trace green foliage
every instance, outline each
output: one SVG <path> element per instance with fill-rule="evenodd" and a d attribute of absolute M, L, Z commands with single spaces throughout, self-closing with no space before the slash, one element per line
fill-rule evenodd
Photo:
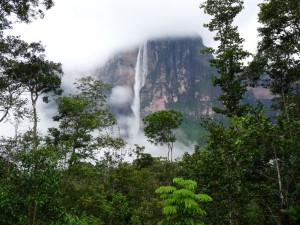
<path fill-rule="evenodd" d="M 133 161 L 133 165 L 140 169 L 149 167 L 150 166 L 154 164 L 154 158 L 150 155 L 152 154 L 145 153 L 143 152 L 145 148 L 146 147 L 141 147 L 137 145 L 135 145 L 136 149 L 135 152 L 137 156 L 137 158 Z"/>
<path fill-rule="evenodd" d="M 168 160 L 169 158 L 169 153 L 171 153 L 171 162 L 172 160 L 172 152 L 173 144 L 176 140 L 176 135 L 174 131 L 176 129 L 181 125 L 183 118 L 182 113 L 179 112 L 174 110 L 161 110 L 163 111 L 158 111 L 151 114 L 145 117 L 143 120 L 145 126 L 144 129 L 145 134 L 150 142 L 155 144 L 159 144 L 164 145 L 162 144 L 167 144 L 168 148 Z"/>
<path fill-rule="evenodd" d="M 160 197 L 164 200 L 163 214 L 167 217 L 158 224 L 179 224 L 186 225 L 199 224 L 204 224 L 200 218 L 202 216 L 206 215 L 206 212 L 202 209 L 200 207 L 197 201 L 205 202 L 212 201 L 211 197 L 205 194 L 195 194 L 195 191 L 197 184 L 194 180 L 185 180 L 181 178 L 174 178 L 173 183 L 181 187 L 181 189 L 177 189 L 176 187 L 172 186 L 162 186 L 158 188 L 155 192 L 161 195 Z"/>
<path fill-rule="evenodd" d="M 145 124 L 145 128 L 144 130 L 146 135 L 150 140 L 152 142 L 156 144 L 163 144 L 169 142 L 175 142 L 176 140 L 175 135 L 174 137 L 173 130 L 177 128 L 178 128 L 181 123 L 182 119 L 182 115 L 180 112 L 173 110 L 162 110 L 149 115 L 143 119 L 143 120 Z"/>
<path fill-rule="evenodd" d="M 234 19 L 243 8 L 243 1 L 239 0 L 228 1 L 220 0 L 209 0 L 200 5 L 203 8 L 205 13 L 214 16 L 209 23 L 203 25 L 211 31 L 216 33 L 214 40 L 220 43 L 217 50 L 209 48 L 202 52 L 214 53 L 215 58 L 210 60 L 211 65 L 216 68 L 220 76 L 213 78 L 213 84 L 220 87 L 222 91 L 219 99 L 225 108 L 223 109 L 215 107 L 214 109 L 217 113 L 221 113 L 229 116 L 240 115 L 244 114 L 247 110 L 245 106 L 241 105 L 241 101 L 246 91 L 246 85 L 242 83 L 244 80 L 243 73 L 244 69 L 243 64 L 244 59 L 249 56 L 249 53 L 242 48 L 242 43 L 245 41 L 240 36 L 237 30 L 237 27 L 232 25 Z"/>
<path fill-rule="evenodd" d="M 216 200 L 209 211 L 214 210 L 215 214 L 209 221 L 217 224 L 221 223 L 240 224 L 291 224 L 296 222 L 298 217 L 292 216 L 296 210 L 294 201 L 299 197 L 296 193 L 298 180 L 297 166 L 293 163 L 299 160 L 296 148 L 299 144 L 297 124 L 299 116 L 299 88 L 297 83 L 299 79 L 299 1 L 291 0 L 283 2 L 276 0 L 267 0 L 260 4 L 259 20 L 263 25 L 258 29 L 262 38 L 258 45 L 258 52 L 246 72 L 242 62 L 250 54 L 242 49 L 243 40 L 239 35 L 236 27 L 232 25 L 234 19 L 243 8 L 243 1 L 239 0 L 229 1 L 219 1 L 207 0 L 201 6 L 207 14 L 213 16 L 210 23 L 204 25 L 211 31 L 216 31 L 215 40 L 220 42 L 218 49 L 208 49 L 207 51 L 215 54 L 216 58 L 211 60 L 212 65 L 216 67 L 220 75 L 213 80 L 214 84 L 220 86 L 222 92 L 220 99 L 225 108 L 215 110 L 229 116 L 229 123 L 225 124 L 211 120 L 202 123 L 209 132 L 208 144 L 204 149 L 196 148 L 196 152 L 192 156 L 186 155 L 183 161 L 188 176 L 196 180 Z M 273 120 L 268 119 L 261 105 L 257 107 L 249 107 L 239 104 L 246 90 L 245 74 L 254 81 L 270 78 L 263 84 L 270 89 L 277 99 L 277 107 L 282 115 Z"/>
<path fill-rule="evenodd" d="M 199 126 L 199 118 L 203 116 L 203 111 L 204 111 L 211 108 L 211 104 L 215 105 L 214 104 L 214 99 L 210 102 L 205 102 L 199 101 L 195 99 L 194 100 L 190 100 L 193 97 L 190 97 L 189 96 L 189 101 L 170 102 L 166 103 L 166 108 L 176 110 L 182 112 L 183 116 L 183 118 L 182 122 L 180 126 L 180 132 L 178 133 L 177 140 L 188 145 L 190 143 L 199 141 L 199 143 L 204 144 L 204 142 L 199 140 L 199 135 L 203 134 L 204 130 Z M 195 114 L 191 115 L 191 111 L 195 111 Z M 211 86 L 207 83 L 207 87 Z M 199 90 L 203 90 L 203 88 L 199 88 Z M 206 84 L 200 83 L 204 86 Z"/>
<path fill-rule="evenodd" d="M 60 188 L 61 174 L 59 170 L 57 170 L 58 164 L 58 160 L 57 152 L 53 148 L 46 146 L 40 146 L 33 149 L 26 144 L 29 142 L 33 142 L 35 140 L 30 140 L 30 136 L 19 137 L 19 142 L 17 146 L 22 147 L 19 151 L 14 151 L 11 155 L 10 164 L 4 164 L 6 170 L 4 170 L 0 178 L 0 211 L 0 224 L 47 224 L 59 222 L 63 219 L 63 208 L 61 198 L 62 197 Z"/>
<path fill-rule="evenodd" d="M 84 215 L 80 217 L 79 217 L 75 215 L 70 214 L 66 214 L 62 224 L 67 225 L 103 225 L 102 221 L 92 216 L 88 216 Z M 60 223 L 56 224 L 58 225 Z"/>
<path fill-rule="evenodd" d="M 82 160 L 94 158 L 95 151 L 100 148 L 111 147 L 118 149 L 124 146 L 125 142 L 123 140 L 105 135 L 101 133 L 104 129 L 114 125 L 116 121 L 114 116 L 106 102 L 106 93 L 110 87 L 110 86 L 90 77 L 79 79 L 75 84 L 80 93 L 73 95 L 59 97 L 56 101 L 58 105 L 58 115 L 53 117 L 54 121 L 60 121 L 59 128 L 53 128 L 49 129 L 50 136 L 48 138 L 48 143 L 51 143 L 58 147 L 65 156 L 68 161 L 69 167 Z M 97 135 L 95 135 L 95 131 L 99 131 Z"/>
<path fill-rule="evenodd" d="M 44 16 L 43 9 L 49 10 L 54 4 L 52 0 L 21 0 L 23 1 L 14 0 L 0 1 L 0 67 L 1 71 L 0 82 L 0 122 L 5 121 L 12 112 L 17 119 L 19 119 L 31 115 L 25 107 L 27 102 L 21 96 L 26 88 L 32 94 L 31 99 L 34 105 L 38 94 L 53 91 L 57 85 L 60 86 L 60 78 L 53 76 L 49 79 L 50 74 L 56 73 L 61 74 L 61 65 L 45 60 L 44 49 L 40 43 L 33 43 L 29 44 L 23 41 L 18 37 L 4 35 L 4 30 L 12 28 L 12 24 L 16 22 L 22 22 L 29 23 L 32 19 Z M 34 131 L 36 134 L 37 114 L 33 104 L 34 116 L 33 114 L 34 124 Z M 42 80 L 47 77 L 46 83 Z M 40 86 L 43 86 L 41 91 Z M 37 87 L 37 81 L 39 84 Z"/>
<path fill-rule="evenodd" d="M 0 6 L 0 38 L 2 34 L 2 32 L 1 31 L 5 29 L 11 28 L 12 24 L 15 22 L 23 22 L 28 23 L 30 22 L 32 18 L 43 17 L 44 15 L 42 8 L 46 9 L 47 10 L 51 8 L 54 4 L 55 3 L 51 0 L 42 0 L 44 1 L 36 0 L 21 0 L 23 1 L 15 0 L 10 0 L 6 1 L 1 1 Z"/>
<path fill-rule="evenodd" d="M 13 47 L 16 48 L 18 59 L 16 59 L 16 56 L 12 58 L 6 58 L 2 64 L 4 71 L 3 73 L 4 75 L 3 79 L 8 79 L 9 82 L 5 85 L 11 84 L 15 87 L 7 93 L 9 93 L 7 97 L 15 101 L 19 99 L 12 99 L 15 96 L 19 98 L 22 93 L 27 92 L 30 94 L 30 99 L 32 107 L 33 127 L 33 132 L 37 135 L 37 126 L 38 118 L 36 106 L 38 98 L 44 93 L 43 101 L 48 102 L 48 96 L 44 94 L 51 92 L 57 94 L 61 94 L 61 90 L 60 88 L 62 71 L 61 64 L 46 60 L 44 54 L 45 48 L 39 43 L 33 43 L 29 44 L 20 40 L 12 39 L 12 41 L 17 45 Z M 16 92 L 20 94 L 18 95 L 12 94 Z M 7 87 L 3 87 L 7 90 Z"/>
<path fill-rule="evenodd" d="M 269 81 L 265 84 L 276 97 L 275 108 L 280 110 L 289 117 L 299 117 L 299 86 L 298 82 L 300 78 L 300 51 L 299 40 L 300 30 L 299 25 L 300 21 L 299 8 L 299 0 L 288 0 L 283 2 L 279 0 L 267 0 L 260 4 L 260 12 L 258 16 L 261 26 L 258 30 L 262 40 L 258 43 L 257 52 L 253 61 L 250 66 L 250 73 L 252 79 L 257 80 L 264 74 L 264 77 L 268 76 Z"/>
<path fill-rule="evenodd" d="M 207 221 L 214 221 L 233 222 L 245 224 L 255 224 L 259 223 L 268 224 L 280 223 L 284 224 L 283 220 L 291 220 L 289 214 L 294 212 L 286 209 L 290 207 L 293 208 L 300 197 L 296 194 L 298 190 L 298 186 L 299 168 L 295 163 L 299 161 L 299 154 L 297 150 L 300 142 L 298 137 L 299 133 L 298 125 L 299 121 L 290 122 L 284 117 L 274 123 L 270 121 L 262 110 L 259 108 L 248 115 L 243 117 L 235 117 L 231 119 L 228 128 L 221 124 L 209 123 L 205 124 L 211 134 L 208 140 L 208 145 L 203 149 L 197 148 L 195 153 L 191 156 L 185 155 L 183 160 L 184 170 L 188 176 L 196 180 L 215 201 L 211 205 L 208 211 L 213 210 L 215 213 L 213 217 L 208 216 Z"/>
<path fill-rule="evenodd" d="M 207 0 L 201 7 L 214 18 L 205 26 L 216 33 L 215 40 L 220 42 L 219 48 L 206 50 L 217 55 L 211 62 L 221 75 L 213 80 L 216 86 L 220 86 L 223 93 L 220 98 L 225 108 L 216 110 L 230 117 L 226 124 L 212 119 L 201 122 L 209 133 L 206 146 L 202 148 L 196 146 L 193 155 L 185 154 L 182 161 L 170 162 L 143 152 L 145 147 L 136 146 L 133 163 L 123 161 L 123 155 L 117 151 L 125 145 L 124 140 L 110 136 L 104 131 L 117 123 L 106 101 L 109 85 L 90 77 L 82 78 L 75 83 L 77 90 L 74 94 L 57 98 L 58 110 L 54 120 L 58 122 L 58 127 L 49 129 L 49 137 L 39 136 L 36 128 L 23 134 L 17 134 L 13 137 L 0 139 L 0 224 L 42 224 L 82 224 L 150 225 L 155 224 L 234 224 L 295 225 L 300 223 L 299 212 L 300 192 L 299 179 L 300 175 L 299 66 L 299 30 L 300 6 L 298 0 L 267 0 L 260 4 L 259 20 L 261 24 L 259 31 L 261 38 L 256 56 L 247 71 L 250 78 L 259 79 L 262 73 L 271 79 L 266 84 L 277 97 L 276 107 L 281 115 L 269 119 L 262 105 L 247 108 L 239 103 L 245 91 L 244 68 L 242 61 L 249 55 L 242 48 L 243 40 L 239 35 L 236 27 L 231 24 L 243 7 L 241 0 L 223 1 Z M 29 91 L 34 108 L 37 99 L 42 95 L 46 102 L 48 92 L 60 94 L 61 65 L 45 59 L 43 46 L 39 43 L 28 44 L 17 37 L 4 36 L 3 31 L 10 28 L 14 21 L 28 22 L 41 14 L 40 6 L 44 5 L 48 9 L 53 5 L 53 1 L 9 0 L 0 2 L 0 123 L 12 115 L 18 120 L 30 116 L 37 122 L 37 112 L 31 112 L 24 107 L 27 102 L 19 97 Z M 182 123 L 182 113 L 172 110 L 153 113 L 144 119 L 146 136 L 155 144 L 167 144 L 170 151 L 176 139 L 175 131 Z M 100 159 L 93 156 L 105 148 L 114 148 L 114 153 L 106 151 Z M 172 183 L 171 177 L 189 177 L 193 180 L 174 178 Z M 200 103 L 192 102 L 191 107 L 198 107 Z M 201 206 L 199 202 L 211 202 Z M 197 184 L 205 194 L 201 194 Z"/>

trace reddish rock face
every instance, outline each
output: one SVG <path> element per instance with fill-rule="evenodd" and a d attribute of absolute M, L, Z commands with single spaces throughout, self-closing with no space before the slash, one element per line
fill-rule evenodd
<path fill-rule="evenodd" d="M 255 98 L 260 99 L 266 99 L 270 100 L 274 98 L 274 94 L 273 96 L 269 89 L 262 87 L 256 87 L 254 88 L 248 88 L 248 91 L 253 91 L 253 93 L 255 97 Z"/>
<path fill-rule="evenodd" d="M 152 40 L 147 42 L 147 47 L 143 48 L 146 53 L 146 66 L 147 74 L 145 84 L 142 88 L 139 93 L 140 100 L 138 117 L 144 117 L 149 114 L 159 110 L 170 109 L 174 109 L 183 113 L 186 124 L 186 132 L 195 133 L 193 141 L 199 137 L 195 130 L 191 131 L 191 126 L 198 124 L 199 118 L 205 115 L 210 116 L 215 116 L 211 106 L 220 106 L 218 99 L 220 92 L 219 88 L 213 87 L 211 80 L 211 76 L 218 76 L 217 71 L 211 67 L 209 61 L 213 56 L 210 54 L 201 54 L 200 50 L 205 48 L 200 37 L 187 37 L 189 38 L 170 39 Z M 117 54 L 108 61 L 105 66 L 97 71 L 97 77 L 113 85 L 114 102 L 113 109 L 122 120 L 124 131 L 133 124 L 141 123 L 137 119 L 136 113 L 136 108 L 132 107 L 135 96 L 135 79 L 139 49 L 143 49 L 138 47 L 133 50 Z M 255 99 L 270 101 L 270 95 L 266 89 L 253 89 L 249 89 L 243 100 L 251 104 L 255 103 Z M 141 64 L 139 64 L 138 70 L 141 71 Z M 124 103 L 119 102 L 124 99 Z M 200 129 L 197 126 L 196 130 Z"/>
<path fill-rule="evenodd" d="M 113 85 L 114 86 L 128 86 L 133 87 L 134 85 L 134 80 L 135 68 L 137 59 L 138 49 L 134 49 L 134 50 L 117 54 L 110 59 L 105 65 L 105 66 L 101 68 L 97 71 L 97 75 L 100 79 Z"/>
<path fill-rule="evenodd" d="M 182 112 L 187 116 L 198 117 L 204 114 L 212 115 L 212 106 L 213 102 L 217 102 L 217 97 L 219 93 L 218 89 L 212 87 L 210 76 L 216 75 L 216 71 L 210 67 L 208 60 L 213 56 L 209 54 L 201 54 L 200 51 L 204 46 L 200 37 L 187 37 L 189 38 L 155 40 L 147 42 L 147 66 L 148 73 L 144 87 L 140 90 L 141 108 L 141 117 L 158 110 L 169 109 L 176 109 Z M 115 86 L 128 86 L 133 90 L 135 79 L 135 70 L 137 62 L 138 48 L 131 51 L 118 54 L 111 58 L 103 68 L 99 69 L 97 73 L 99 78 Z"/>

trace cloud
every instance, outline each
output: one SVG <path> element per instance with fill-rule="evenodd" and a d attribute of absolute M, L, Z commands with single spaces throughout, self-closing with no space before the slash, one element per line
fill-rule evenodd
<path fill-rule="evenodd" d="M 204 36 L 208 36 L 208 30 L 201 28 L 205 18 L 207 18 L 199 8 L 199 1 L 195 0 L 186 1 L 178 0 L 145 0 L 141 1 L 135 0 L 91 0 L 87 1 L 81 0 L 57 0 L 55 6 L 47 12 L 44 19 L 35 21 L 30 25 L 22 24 L 16 25 L 14 33 L 19 34 L 26 40 L 31 41 L 41 41 L 46 47 L 48 57 L 53 60 L 62 62 L 65 70 L 72 72 L 79 71 L 88 70 L 96 66 L 102 65 L 110 55 L 117 51 L 133 47 L 143 42 L 147 39 L 168 36 L 181 36 L 189 34 L 200 33 Z"/>
<path fill-rule="evenodd" d="M 205 28 L 201 25 L 209 21 L 209 16 L 205 15 L 199 7 L 203 0 L 191 0 L 187 1 L 177 0 L 104 0 L 90 0 L 86 1 L 82 0 L 57 0 L 55 6 L 47 12 L 44 20 L 38 20 L 29 25 L 21 24 L 15 26 L 14 34 L 21 34 L 24 39 L 30 41 L 41 41 L 46 45 L 47 55 L 50 59 L 57 61 L 62 62 L 65 70 L 69 73 L 75 73 L 79 71 L 92 71 L 93 68 L 101 65 L 115 52 L 136 46 L 148 39 L 169 36 L 183 36 L 193 34 L 200 34 L 203 38 L 206 45 L 211 46 L 215 45 L 212 38 L 212 34 Z M 245 9 L 237 19 L 237 24 L 239 24 L 243 35 L 251 46 L 256 39 L 256 34 L 255 29 L 257 25 L 256 21 L 257 3 L 262 0 L 245 0 Z"/>
<path fill-rule="evenodd" d="M 133 96 L 133 92 L 131 88 L 128 86 L 114 86 L 116 87 L 112 88 L 112 92 L 109 99 L 110 103 L 114 106 L 122 106 L 126 105 L 131 104 Z"/>
<path fill-rule="evenodd" d="M 214 43 L 212 37 L 214 35 L 201 25 L 209 21 L 209 16 L 205 15 L 199 6 L 205 0 L 102 0 L 56 0 L 55 5 L 51 10 L 47 11 L 44 19 L 35 21 L 29 25 L 23 24 L 16 24 L 15 29 L 9 32 L 20 36 L 27 41 L 41 41 L 46 47 L 46 56 L 51 60 L 62 63 L 65 73 L 63 78 L 64 86 L 67 87 L 71 85 L 77 76 L 91 75 L 96 67 L 100 67 L 113 54 L 119 51 L 128 49 L 138 45 L 148 39 L 169 36 L 184 36 L 194 34 L 200 34 L 203 38 L 205 45 L 209 46 L 216 47 L 216 43 Z M 240 29 L 242 37 L 246 39 L 246 48 L 252 51 L 256 45 L 257 35 L 256 28 L 257 26 L 256 17 L 258 9 L 256 5 L 263 0 L 245 0 L 245 10 L 237 17 L 236 22 Z M 112 101 L 118 101 L 122 96 L 112 95 Z M 121 87 L 118 91 L 123 92 L 129 91 Z"/>
<path fill-rule="evenodd" d="M 144 146 L 145 148 L 145 153 L 149 153 L 154 157 L 165 157 L 167 158 L 168 149 L 167 145 L 162 145 L 164 146 L 151 144 L 147 139 L 147 138 L 141 130 L 137 137 L 131 139 L 127 139 L 128 147 L 129 145 L 132 149 L 136 143 L 139 146 Z M 194 150 L 195 143 L 190 143 L 186 144 L 178 141 L 174 143 L 173 150 L 173 159 L 179 158 L 182 157 L 185 152 L 192 153 Z"/>

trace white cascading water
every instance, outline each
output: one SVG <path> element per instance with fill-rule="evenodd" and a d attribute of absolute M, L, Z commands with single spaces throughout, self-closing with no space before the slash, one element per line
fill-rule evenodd
<path fill-rule="evenodd" d="M 133 112 L 133 122 L 131 125 L 130 134 L 131 138 L 137 136 L 140 128 L 140 91 L 145 84 L 146 77 L 148 72 L 148 64 L 147 47 L 147 43 L 146 43 L 142 45 L 141 45 L 139 49 L 135 71 L 135 76 L 134 93 L 134 97 L 133 101 L 131 105 L 131 108 Z"/>

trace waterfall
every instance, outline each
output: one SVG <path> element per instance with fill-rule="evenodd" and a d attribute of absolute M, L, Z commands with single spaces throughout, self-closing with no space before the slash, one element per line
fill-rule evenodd
<path fill-rule="evenodd" d="M 134 93 L 134 97 L 133 101 L 131 105 L 131 108 L 133 112 L 133 124 L 131 124 L 130 134 L 131 138 L 137 136 L 140 128 L 140 91 L 145 84 L 146 77 L 148 72 L 148 64 L 147 47 L 147 43 L 146 43 L 142 45 L 141 45 L 139 49 L 135 71 L 135 76 Z"/>

